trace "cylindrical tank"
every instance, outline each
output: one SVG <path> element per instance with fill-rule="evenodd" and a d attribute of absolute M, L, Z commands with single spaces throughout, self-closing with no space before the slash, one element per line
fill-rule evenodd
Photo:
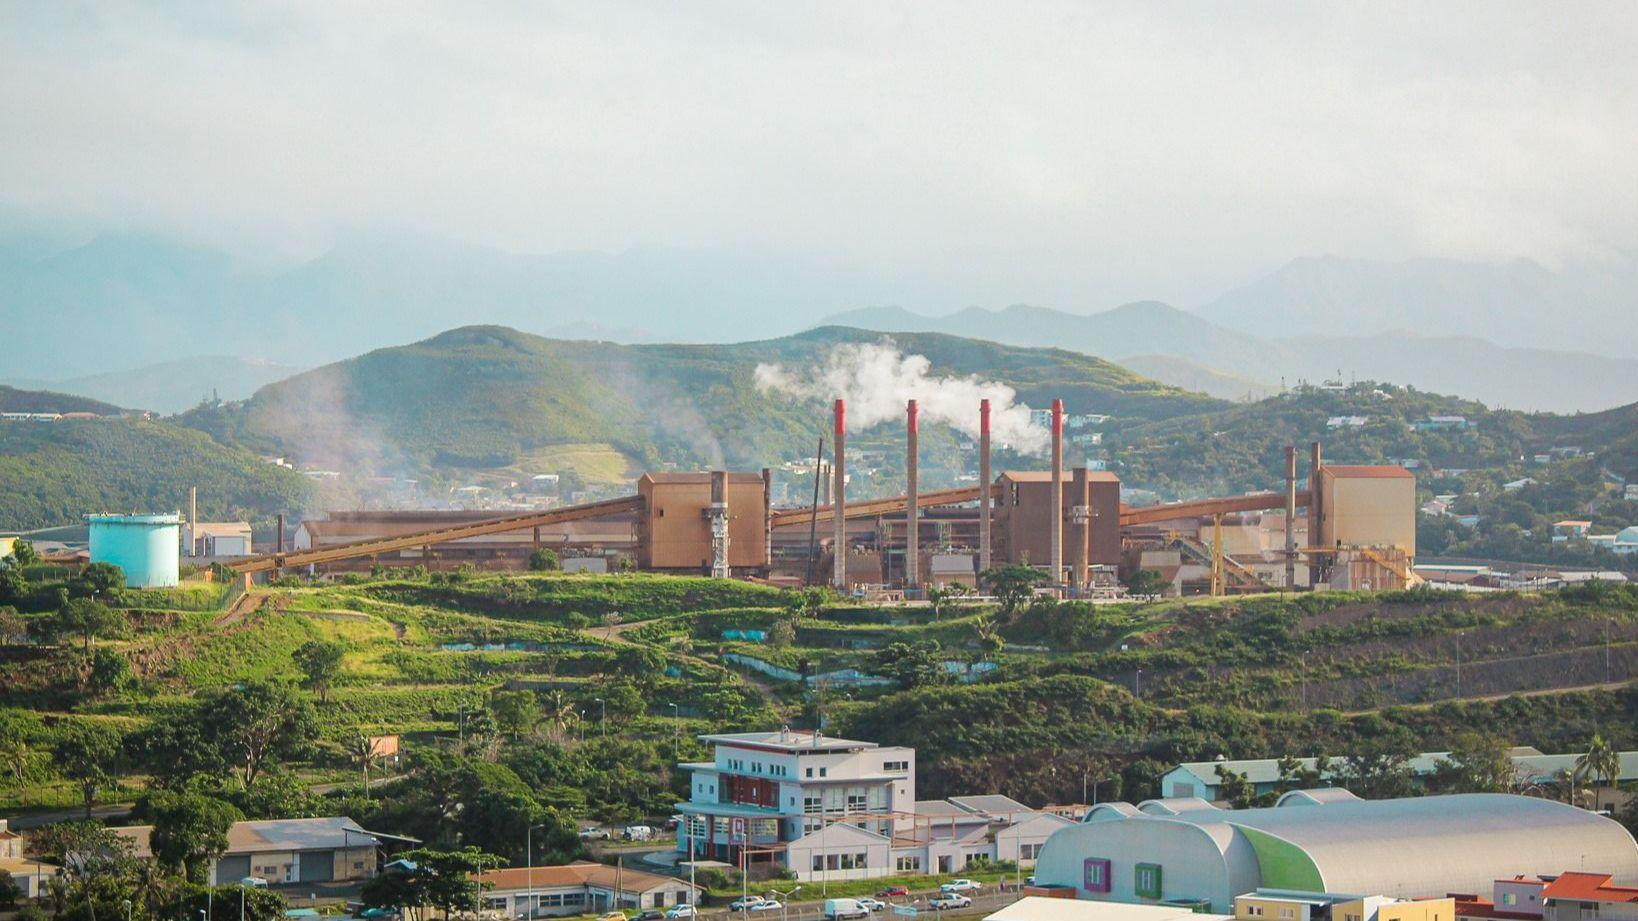
<path fill-rule="evenodd" d="M 120 567 L 125 576 L 127 586 L 135 588 L 174 587 L 179 581 L 180 532 L 180 513 L 141 515 L 88 515 L 91 562 L 107 562 Z"/>

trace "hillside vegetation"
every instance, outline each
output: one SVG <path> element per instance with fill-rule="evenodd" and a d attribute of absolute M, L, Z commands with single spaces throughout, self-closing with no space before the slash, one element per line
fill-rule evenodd
<path fill-rule="evenodd" d="M 181 420 L 230 441 L 321 463 L 368 469 L 503 468 L 542 446 L 603 442 L 647 467 L 721 465 L 751 468 L 808 455 L 828 413 L 823 401 L 800 401 L 758 391 L 752 377 L 757 363 L 822 364 L 835 344 L 878 341 L 881 334 L 831 327 L 776 340 L 725 345 L 624 345 L 547 339 L 500 327 L 465 327 L 407 346 L 379 350 L 271 385 L 242 405 L 186 414 Z M 1104 361 L 1065 351 L 1015 348 L 946 336 L 914 334 L 894 338 L 905 353 L 926 355 L 937 374 L 976 375 L 1010 384 L 1033 406 L 1061 396 L 1072 406 L 1155 420 L 1220 406 L 1218 401 L 1150 381 Z"/>

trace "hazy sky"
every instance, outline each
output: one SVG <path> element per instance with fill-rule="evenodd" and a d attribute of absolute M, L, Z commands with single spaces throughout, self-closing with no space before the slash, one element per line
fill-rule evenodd
<path fill-rule="evenodd" d="M 1631 3 L 1009 3 L 503 3 L 79 4 L 0 1 L 0 217 L 72 232 L 152 230 L 247 253 L 313 254 L 349 228 L 415 231 L 519 251 L 616 250 L 643 244 L 788 253 L 894 277 L 931 279 L 986 306 L 1025 301 L 1086 309 L 1151 296 L 1188 304 L 1301 255 L 1577 258 L 1638 249 L 1638 7 Z"/>

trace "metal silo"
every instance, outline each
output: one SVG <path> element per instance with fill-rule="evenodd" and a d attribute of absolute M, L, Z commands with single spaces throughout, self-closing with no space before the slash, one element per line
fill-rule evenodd
<path fill-rule="evenodd" d="M 135 588 L 174 587 L 179 583 L 180 531 L 180 513 L 141 515 L 89 515 L 90 561 L 111 563 L 120 567 L 125 576 L 127 586 Z"/>

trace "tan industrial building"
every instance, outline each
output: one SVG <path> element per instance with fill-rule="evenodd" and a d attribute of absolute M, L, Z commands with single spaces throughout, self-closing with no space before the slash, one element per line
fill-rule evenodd
<path fill-rule="evenodd" d="M 643 499 L 639 520 L 637 558 L 640 568 L 658 570 L 711 571 L 713 561 L 712 506 L 720 504 L 727 520 L 727 562 L 732 570 L 760 570 L 768 565 L 768 474 L 718 471 L 694 473 L 645 473 L 637 482 L 637 494 Z"/>

